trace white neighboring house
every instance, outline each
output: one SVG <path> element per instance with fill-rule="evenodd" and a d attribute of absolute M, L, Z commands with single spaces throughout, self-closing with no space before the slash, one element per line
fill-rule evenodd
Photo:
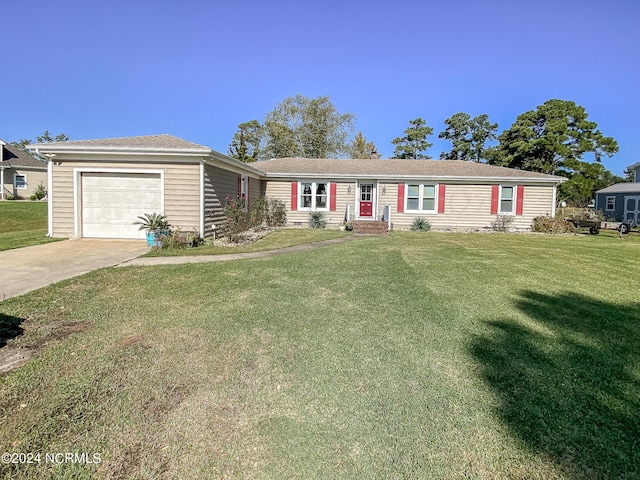
<path fill-rule="evenodd" d="M 16 199 L 29 199 L 32 194 L 34 194 L 38 186 L 42 183 L 45 189 L 48 190 L 47 164 L 35 158 L 28 153 L 1 140 L 0 141 L 0 200 L 5 200 L 10 196 Z"/>

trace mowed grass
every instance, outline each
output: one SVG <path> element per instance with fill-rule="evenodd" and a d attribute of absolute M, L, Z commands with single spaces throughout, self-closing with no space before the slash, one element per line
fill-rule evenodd
<path fill-rule="evenodd" d="M 45 243 L 58 240 L 47 237 L 47 202 L 4 201 L 0 203 L 0 251 L 4 250 Z"/>
<path fill-rule="evenodd" d="M 100 464 L 0 465 L 6 478 L 434 478 L 514 478 L 553 479 L 640 478 L 640 305 L 638 298 L 640 236 L 551 236 L 494 234 L 397 233 L 269 259 L 177 266 L 105 269 L 0 304 L 0 318 L 24 328 L 24 334 L 8 341 L 8 347 L 45 346 L 35 360 L 0 378 L 0 451 L 100 453 Z"/>

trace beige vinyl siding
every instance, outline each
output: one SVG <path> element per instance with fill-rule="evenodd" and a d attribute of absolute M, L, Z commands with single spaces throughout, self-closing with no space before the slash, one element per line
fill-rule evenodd
<path fill-rule="evenodd" d="M 398 197 L 398 182 L 380 181 L 377 185 L 377 207 L 374 217 L 379 218 L 385 206 L 389 204 L 391 212 L 391 220 L 395 229 L 409 229 L 414 218 L 420 216 L 428 219 L 434 229 L 446 230 L 448 229 L 457 230 L 488 229 L 496 218 L 491 212 L 492 184 L 479 185 L 467 184 L 446 184 L 445 199 L 445 210 L 443 214 L 414 212 L 404 213 L 397 213 Z M 553 187 L 537 185 L 533 186 L 528 185 L 524 187 L 523 216 L 514 216 L 512 227 L 519 230 L 530 230 L 534 217 L 551 214 L 553 203 Z M 266 196 L 277 197 L 284 201 L 287 209 L 287 225 L 299 224 L 305 226 L 308 222 L 308 211 L 291 212 L 291 181 L 267 181 Z M 337 211 L 327 213 L 328 227 L 335 227 L 343 220 L 348 204 L 353 214 L 356 201 L 356 182 L 337 181 Z M 351 185 L 352 193 L 347 193 L 348 185 Z"/>
<path fill-rule="evenodd" d="M 254 177 L 249 177 L 249 201 L 251 202 L 258 198 L 262 195 L 262 190 L 261 179 Z"/>
<path fill-rule="evenodd" d="M 205 164 L 204 170 L 205 174 L 204 182 L 205 226 L 204 237 L 212 236 L 213 232 L 213 226 L 216 225 L 216 234 L 220 234 L 224 232 L 225 218 L 223 210 L 225 199 L 227 195 L 234 199 L 238 194 L 238 174 L 224 170 L 220 168 Z"/>
<path fill-rule="evenodd" d="M 60 165 L 52 165 L 52 183 L 53 237 L 69 237 L 74 235 L 74 185 L 73 172 L 75 168 L 85 168 L 107 172 L 120 169 L 135 170 L 156 170 L 164 172 L 164 213 L 172 226 L 181 228 L 185 230 L 199 229 L 200 223 L 200 168 L 199 164 L 153 162 L 152 160 L 147 162 L 71 161 L 62 161 Z"/>
<path fill-rule="evenodd" d="M 270 180 L 266 182 L 265 196 L 269 197 L 278 198 L 285 202 L 287 214 L 287 226 L 307 226 L 309 221 L 309 211 L 305 210 L 299 211 L 291 211 L 291 181 L 272 181 Z M 323 178 L 317 179 L 336 183 L 336 211 L 325 211 L 325 217 L 328 228 L 335 228 L 344 221 L 347 204 L 351 204 L 353 210 L 355 182 L 344 182 Z M 352 193 L 348 194 L 348 186 L 351 185 Z"/>
<path fill-rule="evenodd" d="M 395 229 L 406 229 L 410 227 L 414 218 L 419 216 L 428 219 L 433 229 L 451 229 L 455 230 L 482 229 L 489 229 L 497 216 L 491 214 L 491 205 L 492 185 L 446 184 L 445 201 L 445 210 L 443 214 L 429 213 L 397 213 L 397 183 L 395 186 L 387 185 L 387 197 L 393 196 L 393 203 L 389 197 L 389 203 L 392 207 L 392 222 Z M 553 186 L 532 186 L 526 185 L 524 189 L 523 208 L 523 215 L 515 216 L 511 227 L 518 230 L 527 230 L 531 228 L 533 218 L 537 216 L 551 214 L 553 202 Z"/>

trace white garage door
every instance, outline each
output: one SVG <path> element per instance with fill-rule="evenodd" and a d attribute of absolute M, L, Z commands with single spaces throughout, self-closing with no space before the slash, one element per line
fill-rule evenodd
<path fill-rule="evenodd" d="M 105 173 L 83 172 L 82 177 L 82 236 L 93 238 L 145 238 L 145 232 L 139 230 L 138 226 L 133 224 L 139 215 L 146 213 L 162 212 L 162 195 L 160 174 L 140 173 Z"/>

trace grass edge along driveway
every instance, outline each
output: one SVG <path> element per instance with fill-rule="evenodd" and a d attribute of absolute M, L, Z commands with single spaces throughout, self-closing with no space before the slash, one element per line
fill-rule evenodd
<path fill-rule="evenodd" d="M 0 204 L 0 251 L 52 242 L 61 239 L 54 239 L 47 236 L 47 202 L 15 201 L 2 201 Z"/>
<path fill-rule="evenodd" d="M 640 472 L 635 444 L 640 434 L 639 338 L 640 310 L 632 278 L 640 278 L 640 266 L 630 261 L 640 250 L 640 238 L 568 236 L 397 233 L 390 237 L 367 239 L 303 253 L 258 260 L 213 264 L 101 270 L 4 303 L 1 317 L 23 331 L 8 342 L 11 347 L 47 345 L 34 360 L 0 379 L 0 446 L 7 451 L 58 451 L 99 452 L 103 461 L 97 465 L 3 465 L 7 476 L 18 478 L 49 478 L 53 473 L 76 478 L 139 478 L 148 474 L 169 478 L 223 477 L 286 478 L 636 478 Z"/>

